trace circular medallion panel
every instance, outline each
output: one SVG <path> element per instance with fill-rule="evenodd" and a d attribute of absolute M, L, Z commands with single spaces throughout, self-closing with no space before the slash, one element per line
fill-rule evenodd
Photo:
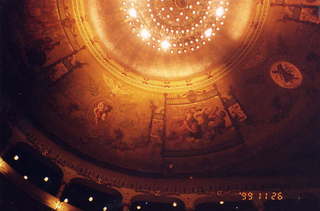
<path fill-rule="evenodd" d="M 303 76 L 300 71 L 296 66 L 289 62 L 285 61 L 280 61 L 275 63 L 274 63 L 271 68 L 270 73 L 271 77 L 275 83 L 279 86 L 283 88 L 291 89 L 296 88 L 300 86 L 303 80 Z"/>

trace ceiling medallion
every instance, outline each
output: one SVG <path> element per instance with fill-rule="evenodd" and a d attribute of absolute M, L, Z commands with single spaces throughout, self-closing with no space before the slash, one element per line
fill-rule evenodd
<path fill-rule="evenodd" d="M 222 0 L 217 1 L 211 0 L 139 0 L 124 0 L 122 3 L 122 8 L 126 21 L 130 26 L 131 30 L 147 45 L 158 50 L 173 54 L 178 54 L 189 53 L 197 50 L 206 45 L 221 29 L 224 23 L 228 9 L 229 2 Z"/>
<path fill-rule="evenodd" d="M 291 89 L 296 88 L 300 86 L 303 80 L 303 76 L 299 69 L 293 64 L 289 62 L 285 61 L 280 61 L 273 64 L 270 70 L 270 73 L 271 77 L 276 84 L 283 88 Z"/>

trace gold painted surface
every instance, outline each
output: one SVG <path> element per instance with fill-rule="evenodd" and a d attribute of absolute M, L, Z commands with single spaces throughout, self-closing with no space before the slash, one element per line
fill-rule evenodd
<path fill-rule="evenodd" d="M 205 174 L 210 171 L 214 173 L 227 166 L 247 160 L 261 151 L 285 143 L 284 139 L 270 136 L 276 131 L 283 133 L 288 130 L 302 131 L 298 128 L 305 124 L 310 115 L 310 106 L 317 107 L 313 93 L 314 82 L 310 80 L 302 70 L 304 81 L 301 87 L 288 94 L 286 89 L 277 88 L 270 77 L 269 70 L 273 62 L 281 60 L 273 54 L 286 52 L 286 45 L 279 44 L 289 42 L 291 48 L 302 49 L 294 36 L 295 24 L 282 24 L 277 19 L 282 15 L 275 8 L 266 29 L 261 30 L 269 8 L 267 1 L 256 2 L 251 12 L 250 18 L 243 16 L 236 28 L 227 23 L 224 33 L 235 32 L 234 37 L 239 48 L 230 48 L 230 55 L 219 68 L 192 74 L 185 78 L 163 78 L 147 76 L 142 72 L 134 71 L 117 60 L 112 53 L 114 49 L 105 49 L 102 40 L 97 34 L 104 31 L 102 27 L 94 28 L 87 13 L 95 4 L 85 7 L 84 1 L 69 1 L 59 0 L 57 5 L 59 9 L 59 17 L 53 16 L 47 24 L 54 24 L 58 19 L 63 27 L 56 28 L 64 41 L 51 49 L 44 47 L 46 56 L 50 59 L 50 64 L 42 67 L 40 76 L 30 93 L 29 108 L 33 118 L 39 122 L 44 132 L 54 135 L 61 146 L 67 145 L 73 154 L 82 154 L 81 158 L 90 158 L 93 164 L 111 164 L 117 167 L 136 172 L 163 174 L 171 161 L 174 165 L 173 174 L 203 172 L 202 166 L 206 166 Z M 257 46 L 255 42 L 261 32 L 266 41 L 262 48 L 266 48 L 264 52 L 257 48 L 252 57 L 245 57 L 252 47 Z M 131 42 L 117 43 L 123 47 L 122 51 L 128 51 L 128 55 L 133 55 L 136 48 L 126 48 Z M 38 28 L 34 32 L 36 38 L 45 38 L 41 24 L 35 24 Z M 250 167 L 260 169 L 260 162 L 254 163 L 240 169 L 246 172 Z M 153 60 L 146 59 L 156 54 L 139 55 L 145 59 L 144 63 L 152 65 Z M 41 3 L 46 9 L 54 7 L 55 0 L 50 0 L 50 4 Z M 285 34 L 282 42 L 278 42 L 279 30 Z M 305 49 L 298 58 L 304 58 L 309 52 Z M 307 113 L 305 120 L 300 120 L 300 113 Z M 249 66 L 239 65 L 244 59 Z M 61 39 L 53 35 L 54 43 Z M 277 161 L 281 153 L 271 158 Z M 37 11 L 36 3 L 32 0 L 33 8 Z M 240 24 L 244 29 L 238 31 Z M 231 86 L 235 91 L 230 94 Z M 107 16 L 95 16 L 98 19 Z M 224 116 L 218 116 L 223 110 Z M 63 45 L 67 41 L 71 45 Z M 214 81 L 217 85 L 212 89 Z M 209 92 L 205 87 L 211 87 Z M 310 92 L 310 97 L 304 97 Z M 242 34 L 238 39 L 237 33 Z M 230 72 L 226 77 L 220 78 Z"/>
<path fill-rule="evenodd" d="M 122 20 L 122 15 L 119 9 L 121 3 L 113 0 L 107 5 L 90 0 L 89 2 L 77 1 L 73 2 L 75 14 L 77 15 L 77 22 L 84 40 L 92 53 L 103 66 L 106 70 L 110 72 L 118 78 L 123 80 L 132 85 L 155 91 L 166 92 L 171 92 L 175 90 L 184 90 L 198 87 L 204 87 L 217 80 L 229 71 L 243 59 L 259 35 L 268 11 L 269 6 L 267 1 L 262 1 L 261 4 L 254 5 L 249 1 L 242 1 L 230 6 L 230 18 L 225 22 L 225 27 L 220 36 L 204 49 L 192 54 L 188 56 L 170 56 L 152 51 L 142 45 L 132 34 L 127 32 L 126 24 Z M 237 8 L 244 8 L 241 11 Z M 253 28 L 250 24 L 255 24 Z"/>

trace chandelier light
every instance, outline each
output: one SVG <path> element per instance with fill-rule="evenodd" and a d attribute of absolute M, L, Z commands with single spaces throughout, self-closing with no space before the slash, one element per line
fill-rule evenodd
<path fill-rule="evenodd" d="M 132 31 L 135 34 L 147 45 L 155 49 L 174 54 L 190 53 L 199 49 L 211 41 L 218 31 L 220 31 L 227 14 L 229 2 L 226 1 L 202 0 L 123 0 L 122 5 L 122 10 L 127 23 L 129 24 Z"/>

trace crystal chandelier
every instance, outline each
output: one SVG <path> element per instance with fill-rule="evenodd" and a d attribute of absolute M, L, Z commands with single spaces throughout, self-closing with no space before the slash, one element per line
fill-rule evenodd
<path fill-rule="evenodd" d="M 147 45 L 155 49 L 173 54 L 183 54 L 192 52 L 197 50 L 211 41 L 214 36 L 220 31 L 224 23 L 228 9 L 229 2 L 225 1 L 201 0 L 124 0 L 122 3 L 122 8 L 126 21 L 130 26 L 131 30 Z"/>

